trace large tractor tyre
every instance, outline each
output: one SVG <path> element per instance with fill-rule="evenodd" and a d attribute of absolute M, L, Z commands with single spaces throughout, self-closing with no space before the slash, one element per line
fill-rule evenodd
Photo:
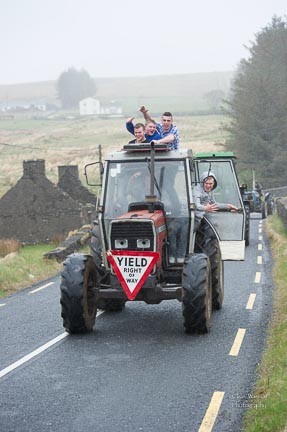
<path fill-rule="evenodd" d="M 108 312 L 118 312 L 122 311 L 125 307 L 125 302 L 124 300 L 114 299 L 100 299 L 98 302 L 98 308 L 99 308 Z"/>
<path fill-rule="evenodd" d="M 182 287 L 183 292 L 182 305 L 182 310 L 184 321 L 184 325 L 186 333 L 191 334 L 203 334 L 209 332 L 211 325 L 212 303 L 211 274 L 209 258 L 204 254 L 190 254 L 186 259 L 183 266 Z"/>
<path fill-rule="evenodd" d="M 63 325 L 67 332 L 72 333 L 84 333 L 92 331 L 95 323 L 96 314 L 97 310 L 95 289 L 97 281 L 97 273 L 95 264 L 91 256 L 82 254 L 73 254 L 68 256 L 64 263 L 64 267 L 61 274 L 61 283 L 60 287 L 61 293 L 61 300 L 60 300 L 62 311 L 61 315 L 63 319 Z"/>
<path fill-rule="evenodd" d="M 265 202 L 263 202 L 261 208 L 261 213 L 262 219 L 266 219 L 266 212 L 267 214 L 266 210 L 266 206 Z"/>
<path fill-rule="evenodd" d="M 250 207 L 249 205 L 245 205 L 246 220 L 245 223 L 245 235 L 244 237 L 245 241 L 245 245 L 248 246 L 249 246 L 250 242 Z"/>
<path fill-rule="evenodd" d="M 199 228 L 196 234 L 195 243 L 195 253 L 203 253 L 208 256 L 210 263 L 211 269 L 212 291 L 212 309 L 217 310 L 221 309 L 223 303 L 224 295 L 224 264 L 221 258 L 221 254 L 218 240 L 214 232 L 208 223 L 203 219 Z"/>
<path fill-rule="evenodd" d="M 91 242 L 90 246 L 94 261 L 98 271 L 101 275 L 103 275 L 102 262 L 102 244 L 100 232 L 99 227 L 96 223 L 92 231 Z"/>
<path fill-rule="evenodd" d="M 273 203 L 271 202 L 267 202 L 266 209 L 267 207 L 267 216 L 269 216 L 273 215 Z"/>

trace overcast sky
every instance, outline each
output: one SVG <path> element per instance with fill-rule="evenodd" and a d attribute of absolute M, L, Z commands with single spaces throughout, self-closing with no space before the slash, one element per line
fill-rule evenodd
<path fill-rule="evenodd" d="M 35 81 L 56 80 L 62 72 L 73 66 L 78 69 L 85 68 L 92 77 L 106 77 L 151 75 L 235 70 L 240 60 L 248 57 L 248 52 L 244 46 L 255 40 L 255 34 L 272 21 L 272 16 L 276 15 L 286 19 L 287 11 L 287 0 L 119 0 L 0 0 L 0 85 Z"/>

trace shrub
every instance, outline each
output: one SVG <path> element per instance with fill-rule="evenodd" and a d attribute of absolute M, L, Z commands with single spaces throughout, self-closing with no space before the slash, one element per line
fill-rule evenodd
<path fill-rule="evenodd" d="M 19 241 L 15 239 L 0 239 L 0 257 L 4 257 L 8 254 L 10 253 L 19 251 L 21 245 Z"/>

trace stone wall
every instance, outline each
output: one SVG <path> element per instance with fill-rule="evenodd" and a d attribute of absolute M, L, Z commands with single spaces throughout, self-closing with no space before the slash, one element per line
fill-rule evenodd
<path fill-rule="evenodd" d="M 48 242 L 57 236 L 65 237 L 70 231 L 80 227 L 88 221 L 83 219 L 83 213 L 81 205 L 61 189 L 49 181 L 45 175 L 45 160 L 28 160 L 23 162 L 23 175 L 13 188 L 12 188 L 0 199 L 0 238 L 14 238 L 25 244 L 34 244 L 42 242 Z"/>
<path fill-rule="evenodd" d="M 279 197 L 283 197 L 287 196 L 287 186 L 281 186 L 283 187 L 274 188 L 266 190 L 263 190 L 264 193 L 270 192 L 274 198 Z"/>
<path fill-rule="evenodd" d="M 281 198 L 277 198 L 276 201 L 276 210 L 279 217 L 280 217 L 284 224 L 287 229 L 287 197 L 283 197 Z"/>

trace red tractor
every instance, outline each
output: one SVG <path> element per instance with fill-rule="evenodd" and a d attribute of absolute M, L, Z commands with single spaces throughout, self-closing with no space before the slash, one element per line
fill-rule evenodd
<path fill-rule="evenodd" d="M 166 145 L 152 144 L 129 145 L 107 157 L 104 166 L 100 161 L 85 167 L 88 185 L 92 174 L 98 170 L 101 193 L 98 202 L 98 217 L 93 226 L 90 248 L 92 254 L 71 254 L 64 263 L 61 280 L 61 301 L 63 324 L 68 333 L 79 333 L 93 331 L 98 308 L 108 311 L 122 311 L 127 301 L 143 301 L 149 304 L 157 304 L 164 300 L 176 299 L 182 303 L 183 321 L 186 333 L 205 333 L 210 330 L 212 310 L 221 309 L 224 293 L 224 260 L 243 260 L 245 247 L 244 236 L 245 214 L 232 156 L 228 153 L 204 154 L 193 157 L 191 150 L 170 151 Z M 240 210 L 236 212 L 220 212 L 205 214 L 199 227 L 195 230 L 195 207 L 192 190 L 198 184 L 202 171 L 216 171 L 218 185 L 215 198 L 219 202 L 232 202 Z"/>

